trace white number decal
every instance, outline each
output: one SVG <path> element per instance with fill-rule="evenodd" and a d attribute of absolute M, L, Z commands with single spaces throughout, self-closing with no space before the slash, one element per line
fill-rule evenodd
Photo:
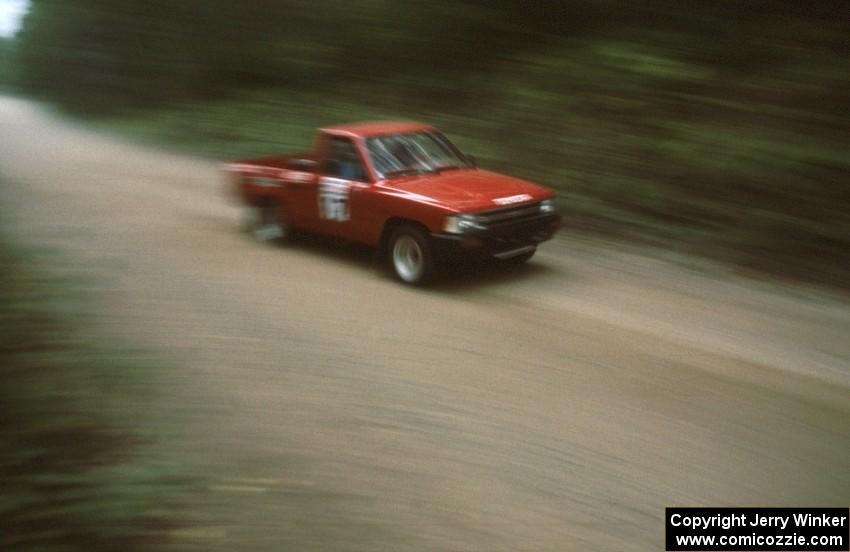
<path fill-rule="evenodd" d="M 319 183 L 318 205 L 320 218 L 328 220 L 342 221 L 346 221 L 350 219 L 349 206 L 349 200 L 351 183 L 347 181 L 335 178 L 323 177 Z"/>

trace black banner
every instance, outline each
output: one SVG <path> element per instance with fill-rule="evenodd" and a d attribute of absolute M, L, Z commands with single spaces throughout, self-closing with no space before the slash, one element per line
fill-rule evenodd
<path fill-rule="evenodd" d="M 681 551 L 850 551 L 850 525 L 847 508 L 666 508 L 665 524 L 666 530 L 666 550 L 670 552 Z"/>

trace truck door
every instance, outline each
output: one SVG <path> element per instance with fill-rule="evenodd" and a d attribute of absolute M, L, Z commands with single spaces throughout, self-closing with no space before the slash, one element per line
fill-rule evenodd
<path fill-rule="evenodd" d="M 318 186 L 318 196 L 319 230 L 325 233 L 358 240 L 357 222 L 362 216 L 358 209 L 363 206 L 359 196 L 369 186 L 367 173 L 357 148 L 350 138 L 330 135 L 326 148 L 326 155 L 320 171 Z"/>

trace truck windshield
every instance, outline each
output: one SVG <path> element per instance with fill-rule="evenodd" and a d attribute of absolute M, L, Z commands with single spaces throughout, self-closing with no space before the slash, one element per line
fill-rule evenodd
<path fill-rule="evenodd" d="M 443 135 L 437 132 L 428 131 L 414 133 L 385 135 L 367 138 L 366 145 L 372 163 L 380 178 L 392 178 L 407 175 L 465 168 L 470 168 L 471 164 L 463 156 Z"/>

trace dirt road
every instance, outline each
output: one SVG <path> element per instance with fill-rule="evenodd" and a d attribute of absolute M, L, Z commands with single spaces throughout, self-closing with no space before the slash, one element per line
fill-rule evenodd
<path fill-rule="evenodd" d="M 758 506 L 848 506 L 850 497 L 850 300 L 820 292 L 745 279 L 697 261 L 654 259 L 619 246 L 564 237 L 544 246 L 528 266 L 514 271 L 465 273 L 432 290 L 408 290 L 375 270 L 368 252 L 306 240 L 283 249 L 259 245 L 237 231 L 238 208 L 227 201 L 215 164 L 144 148 L 70 126 L 27 102 L 0 98 L 0 175 L 5 183 L 1 196 L 17 236 L 25 243 L 58 248 L 70 261 L 63 269 L 91 277 L 98 296 L 96 324 L 103 336 L 152 348 L 174 368 L 163 388 L 160 415 L 177 414 L 182 426 L 158 452 L 164 461 L 194 464 L 208 482 L 188 506 L 194 525 L 173 535 L 187 548 L 231 550 L 413 550 L 662 550 L 663 508 L 671 505 Z"/>

